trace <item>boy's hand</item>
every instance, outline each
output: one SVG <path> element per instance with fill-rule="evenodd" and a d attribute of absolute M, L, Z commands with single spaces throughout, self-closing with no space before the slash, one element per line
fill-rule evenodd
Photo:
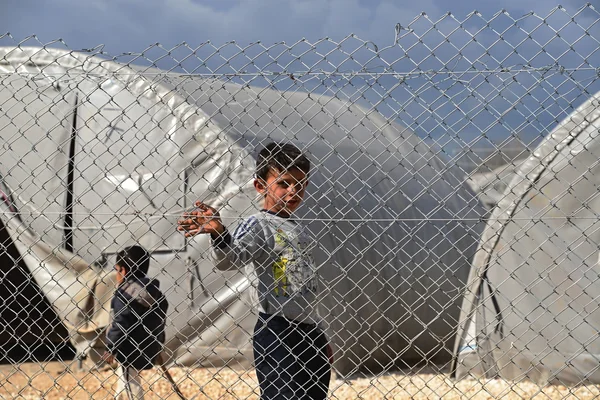
<path fill-rule="evenodd" d="M 334 356 L 332 348 L 330 344 L 327 344 L 326 351 L 327 356 L 330 364 L 333 364 L 334 362 Z"/>
<path fill-rule="evenodd" d="M 102 359 L 107 363 L 112 365 L 113 364 L 115 360 L 113 355 L 112 354 L 108 352 L 104 352 L 102 356 Z"/>
<path fill-rule="evenodd" d="M 217 237 L 223 233 L 225 229 L 221 222 L 219 214 L 217 210 L 199 201 L 195 203 L 197 210 L 183 214 L 183 218 L 178 221 L 178 230 L 183 231 L 186 237 L 191 237 L 200 234 L 210 234 L 214 237 Z"/>

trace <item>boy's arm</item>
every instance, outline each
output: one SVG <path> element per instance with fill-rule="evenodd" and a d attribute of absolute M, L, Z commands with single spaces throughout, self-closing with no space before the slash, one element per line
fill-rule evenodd
<path fill-rule="evenodd" d="M 210 234 L 212 239 L 215 266 L 220 270 L 234 270 L 239 269 L 251 262 L 264 256 L 266 242 L 262 228 L 256 217 L 252 217 L 242 222 L 232 236 L 221 222 L 218 210 L 199 201 L 195 203 L 197 210 L 183 214 L 183 219 L 178 221 L 178 230 L 183 231 L 186 237 L 190 237 L 200 234 Z"/>
<path fill-rule="evenodd" d="M 115 354 L 117 349 L 133 326 L 140 321 L 136 318 L 133 314 L 130 308 L 126 306 L 124 299 L 116 292 L 112 302 L 113 321 L 110 328 L 106 336 L 107 341 L 106 342 L 107 351 L 112 354 Z"/>
<path fill-rule="evenodd" d="M 167 316 L 168 306 L 168 302 L 165 296 L 163 294 L 159 303 L 160 318 L 161 317 L 163 321 L 161 325 L 160 330 L 157 335 L 157 339 L 160 343 L 164 345 L 166 340 L 166 337 L 165 328 Z"/>
<path fill-rule="evenodd" d="M 226 229 L 222 235 L 211 235 L 213 243 L 213 255 L 216 268 L 223 271 L 240 269 L 249 263 L 265 256 L 266 242 L 262 226 L 256 217 L 250 217 L 249 219 L 242 221 L 232 236 Z"/>

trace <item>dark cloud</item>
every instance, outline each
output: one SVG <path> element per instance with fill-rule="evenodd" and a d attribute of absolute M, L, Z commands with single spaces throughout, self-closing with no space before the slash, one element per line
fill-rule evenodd
<path fill-rule="evenodd" d="M 357 71 L 366 66 L 371 71 L 381 71 L 392 64 L 394 72 L 460 70 L 508 67 L 523 65 L 542 67 L 555 64 L 568 68 L 600 66 L 597 38 L 600 34 L 599 14 L 590 8 L 582 9 L 587 0 L 564 0 L 564 10 L 555 10 L 558 5 L 547 0 L 458 1 L 436 0 L 403 1 L 381 0 L 73 0 L 3 0 L 0 6 L 0 32 L 10 32 L 13 38 L 0 39 L 0 45 L 15 45 L 34 33 L 42 44 L 62 38 L 70 49 L 77 50 L 104 44 L 104 52 L 120 61 L 151 65 L 190 72 L 279 71 L 301 71 L 338 68 L 342 71 Z M 389 118 L 396 118 L 428 139 L 436 140 L 458 130 L 463 140 L 477 140 L 483 131 L 489 136 L 504 137 L 509 132 L 521 132 L 525 127 L 535 134 L 544 135 L 556 122 L 557 116 L 564 116 L 575 106 L 585 100 L 581 87 L 592 93 L 599 89 L 595 72 L 583 70 L 575 72 L 538 71 L 507 74 L 421 75 L 398 85 L 399 78 L 391 75 L 358 77 L 351 80 L 340 77 L 301 77 L 292 89 L 326 93 L 351 98 L 368 108 L 373 107 Z M 228 78 L 235 82 L 286 89 L 292 81 L 275 82 L 269 78 L 242 77 Z M 396 23 L 402 25 L 398 44 L 374 55 L 374 43 L 380 50 L 394 43 Z M 143 51 L 143 58 L 119 54 Z M 520 19 L 532 10 L 537 16 Z M 248 43 L 258 41 L 263 44 L 246 47 Z M 25 44 L 38 45 L 37 40 L 28 40 Z M 343 39 L 354 33 L 359 39 Z M 184 41 L 187 45 L 172 49 Z M 326 36 L 330 41 L 318 42 Z"/>
<path fill-rule="evenodd" d="M 488 18 L 504 7 L 516 17 L 532 9 L 543 16 L 554 6 L 545 0 L 510 0 L 485 2 L 470 0 L 449 3 L 444 0 L 398 1 L 384 0 L 371 1 L 359 0 L 219 0 L 131 0 L 127 1 L 107 0 L 52 0 L 41 2 L 29 0 L 4 0 L 0 8 L 0 31 L 11 33 L 17 42 L 34 33 L 44 43 L 60 38 L 73 48 L 87 48 L 106 43 L 109 52 L 139 51 L 152 43 L 159 42 L 169 46 L 185 41 L 194 44 L 209 40 L 218 43 L 234 40 L 243 43 L 261 40 L 266 43 L 284 41 L 292 43 L 304 37 L 313 41 L 326 36 L 338 40 L 352 33 L 383 46 L 392 42 L 395 23 L 407 24 L 423 11 L 434 21 L 448 11 L 461 18 L 476 9 Z M 565 7 L 572 13 L 584 4 L 585 0 L 566 0 Z"/>

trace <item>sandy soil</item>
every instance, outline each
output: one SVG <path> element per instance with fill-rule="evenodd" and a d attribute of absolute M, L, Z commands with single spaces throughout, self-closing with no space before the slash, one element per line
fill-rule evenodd
<path fill-rule="evenodd" d="M 470 380 L 454 381 L 443 375 L 430 373 L 412 374 L 399 373 L 375 377 L 365 377 L 348 380 L 332 379 L 331 388 L 331 399 L 461 399 L 591 399 L 600 396 L 600 386 L 581 386 L 573 388 L 562 386 L 552 386 L 540 387 L 536 384 L 529 382 L 516 383 L 499 380 Z M 0 399 L 113 399 L 116 376 L 113 370 L 90 372 L 78 370 L 75 365 L 56 362 L 41 364 L 26 364 L 0 367 Z M 258 390 L 254 372 L 239 371 L 226 368 L 171 368 L 170 371 L 187 399 L 258 399 Z M 146 399 L 178 399 L 167 380 L 162 375 L 160 370 L 143 371 L 144 386 L 148 389 Z"/>

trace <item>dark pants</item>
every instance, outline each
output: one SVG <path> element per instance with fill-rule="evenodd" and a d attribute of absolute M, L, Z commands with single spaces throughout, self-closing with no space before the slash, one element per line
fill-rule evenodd
<path fill-rule="evenodd" d="M 316 325 L 300 323 L 277 316 L 272 316 L 260 313 L 254 332 L 253 345 L 256 371 L 261 393 L 261 400 L 268 400 L 309 399 L 313 400 L 326 399 L 331 375 L 331 370 L 326 348 L 328 344 L 324 334 Z"/>

